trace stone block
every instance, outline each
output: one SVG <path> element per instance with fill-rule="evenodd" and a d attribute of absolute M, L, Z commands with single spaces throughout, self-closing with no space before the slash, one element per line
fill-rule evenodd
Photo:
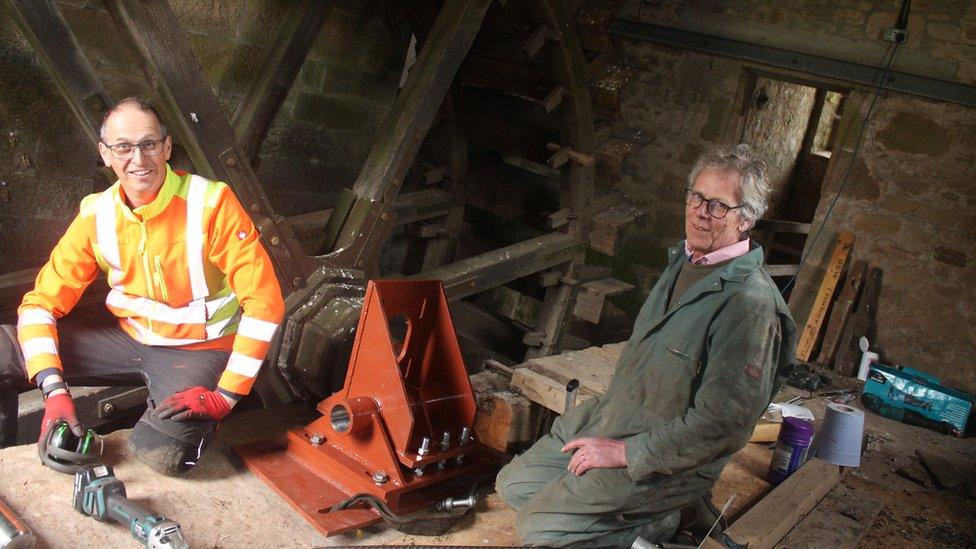
<path fill-rule="evenodd" d="M 913 113 L 901 111 L 896 113 L 888 122 L 886 126 L 877 132 L 877 137 L 885 148 L 891 151 L 897 151 L 938 157 L 946 153 L 950 145 L 945 128 L 935 121 L 927 117 Z"/>
<path fill-rule="evenodd" d="M 321 89 L 325 95 L 336 96 L 353 96 L 390 102 L 396 98 L 398 80 L 381 73 L 367 72 L 354 68 L 338 65 L 326 65 L 324 69 L 324 77 L 321 84 Z"/>
<path fill-rule="evenodd" d="M 862 200 L 876 200 L 880 195 L 880 183 L 874 178 L 863 157 L 858 157 L 855 164 L 852 169 L 847 188 L 845 192 L 848 198 Z"/>
<path fill-rule="evenodd" d="M 66 6 L 61 6 L 60 10 L 86 56 L 96 70 L 107 67 L 120 68 L 132 71 L 141 76 L 138 57 L 134 50 L 122 34 L 118 32 L 110 15 L 105 10 L 83 9 Z"/>
<path fill-rule="evenodd" d="M 859 236 L 864 235 L 876 235 L 885 238 L 897 238 L 897 234 L 902 226 L 902 222 L 897 218 L 893 216 L 885 214 L 862 214 L 853 224 L 855 235 Z"/>
<path fill-rule="evenodd" d="M 865 22 L 866 16 L 866 12 L 864 11 L 852 9 L 836 9 L 833 14 L 833 19 L 836 23 L 851 25 L 861 25 Z"/>
<path fill-rule="evenodd" d="M 961 42 L 967 44 L 976 44 L 976 23 L 972 23 L 966 25 L 961 31 Z"/>
<path fill-rule="evenodd" d="M 185 29 L 207 34 L 211 36 L 222 35 L 232 38 L 237 35 L 237 26 L 241 22 L 244 9 L 245 0 L 211 0 L 207 1 L 193 0 L 172 0 L 170 4 L 181 26 Z"/>
<path fill-rule="evenodd" d="M 933 259 L 941 263 L 958 267 L 965 267 L 967 262 L 967 255 L 965 251 L 945 247 L 943 246 L 936 246 L 933 251 Z"/>
<path fill-rule="evenodd" d="M 321 63 L 310 59 L 306 59 L 302 66 L 298 76 L 298 81 L 306 90 L 315 93 L 322 91 L 322 85 L 325 72 L 325 66 Z"/>
<path fill-rule="evenodd" d="M 388 110 L 389 106 L 385 104 L 353 97 L 344 97 L 322 96 L 305 93 L 299 93 L 296 103 L 294 117 L 311 124 L 316 124 L 329 129 L 342 130 L 373 132 Z"/>
<path fill-rule="evenodd" d="M 942 23 L 935 23 L 929 22 L 926 27 L 926 32 L 929 37 L 948 42 L 955 42 L 959 40 L 960 36 L 960 28 L 958 25 L 954 25 Z"/>
<path fill-rule="evenodd" d="M 259 2 L 251 1 L 247 2 L 242 21 L 238 28 L 237 36 L 239 40 L 258 46 L 268 46 L 276 38 L 281 24 L 284 20 L 289 8 L 293 2 L 292 0 L 264 0 Z"/>

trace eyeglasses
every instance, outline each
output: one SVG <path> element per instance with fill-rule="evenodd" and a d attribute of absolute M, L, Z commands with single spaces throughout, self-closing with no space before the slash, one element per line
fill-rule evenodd
<path fill-rule="evenodd" d="M 701 194 L 687 187 L 685 201 L 687 206 L 696 209 L 704 203 L 707 204 L 706 209 L 709 215 L 714 218 L 719 219 L 723 218 L 727 215 L 729 211 L 741 208 L 745 205 L 729 206 L 720 201 L 712 199 L 707 199 Z"/>
<path fill-rule="evenodd" d="M 123 160 L 131 158 L 138 147 L 144 156 L 157 156 L 163 151 L 163 143 L 167 137 L 162 138 L 154 140 L 147 140 L 136 144 L 128 143 L 119 143 L 111 145 L 103 142 L 103 145 L 108 148 L 116 159 Z"/>

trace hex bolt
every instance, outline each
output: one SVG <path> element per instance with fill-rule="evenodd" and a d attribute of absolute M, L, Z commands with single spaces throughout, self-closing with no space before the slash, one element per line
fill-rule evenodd
<path fill-rule="evenodd" d="M 417 467 L 413 469 L 414 474 L 419 477 L 424 475 L 424 468 L 422 467 Z"/>
<path fill-rule="evenodd" d="M 115 406 L 111 403 L 106 403 L 103 407 L 103 413 L 106 415 L 113 415 L 115 411 Z"/>
<path fill-rule="evenodd" d="M 430 447 L 430 437 L 422 437 L 422 441 L 417 453 L 420 457 L 427 455 L 429 451 Z"/>
<path fill-rule="evenodd" d="M 459 442 L 459 447 L 462 447 L 466 445 L 470 438 L 470 430 L 468 426 L 464 426 L 461 432 Z M 456 457 L 455 461 L 459 466 L 463 461 L 463 454 Z"/>
<path fill-rule="evenodd" d="M 449 431 L 444 431 L 442 435 L 442 439 L 440 443 L 441 449 L 442 452 L 446 452 L 450 446 L 450 441 L 451 437 Z M 438 464 L 438 469 L 444 469 L 446 465 L 446 461 L 440 461 Z"/>
<path fill-rule="evenodd" d="M 272 236 L 270 239 L 270 243 L 274 246 L 276 246 L 280 244 L 280 238 L 277 236 Z"/>
<path fill-rule="evenodd" d="M 309 437 L 311 444 L 316 445 L 321 445 L 325 441 L 325 437 L 319 433 L 314 433 Z"/>
<path fill-rule="evenodd" d="M 375 484 L 379 486 L 387 482 L 389 477 L 385 472 L 381 471 L 377 471 L 372 474 L 372 479 Z"/>

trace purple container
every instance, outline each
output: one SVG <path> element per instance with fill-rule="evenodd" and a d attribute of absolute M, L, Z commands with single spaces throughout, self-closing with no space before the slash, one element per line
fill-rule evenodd
<path fill-rule="evenodd" d="M 812 424 L 805 420 L 793 417 L 785 417 L 783 422 L 773 454 L 767 475 L 767 479 L 773 486 L 778 485 L 802 465 L 807 459 L 814 433 L 814 428 Z"/>

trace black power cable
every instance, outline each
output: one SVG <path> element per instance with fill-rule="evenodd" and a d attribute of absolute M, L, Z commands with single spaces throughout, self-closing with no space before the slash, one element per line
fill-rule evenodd
<path fill-rule="evenodd" d="M 794 285 L 800 269 L 805 263 L 825 228 L 839 199 L 846 187 L 862 145 L 865 132 L 870 122 L 876 105 L 901 42 L 896 40 L 886 53 L 887 59 L 880 68 L 873 97 L 860 128 L 851 157 L 840 184 L 827 210 L 819 227 L 812 240 L 801 257 L 796 273 L 794 273 L 781 290 L 781 294 L 786 294 Z M 895 29 L 907 32 L 908 13 L 910 6 L 911 0 L 903 0 L 900 14 Z"/>

